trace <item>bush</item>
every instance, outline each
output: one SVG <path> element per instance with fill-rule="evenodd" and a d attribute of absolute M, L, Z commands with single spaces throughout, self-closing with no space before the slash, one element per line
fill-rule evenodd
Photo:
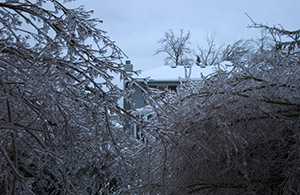
<path fill-rule="evenodd" d="M 226 72 L 221 70 L 200 81 L 189 82 L 185 83 L 175 96 L 166 97 L 166 103 L 159 107 L 154 107 L 157 113 L 158 118 L 148 131 L 155 135 L 159 143 L 156 142 L 153 151 L 161 151 L 152 153 L 155 163 L 160 162 L 155 173 L 161 191 L 167 194 L 272 194 L 300 194 L 300 159 L 299 153 L 300 133 L 299 129 L 300 109 L 300 69 L 299 48 L 287 49 L 278 49 L 276 41 L 273 47 L 266 49 L 258 48 L 245 53 L 242 61 L 235 61 L 232 71 Z"/>

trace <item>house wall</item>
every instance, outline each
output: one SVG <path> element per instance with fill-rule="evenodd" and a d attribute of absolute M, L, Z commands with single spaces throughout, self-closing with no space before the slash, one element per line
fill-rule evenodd
<path fill-rule="evenodd" d="M 145 106 L 146 106 L 146 102 L 142 93 L 141 89 L 135 85 L 133 85 L 134 91 L 130 98 L 133 103 L 131 104 L 127 101 L 125 99 L 124 103 L 124 107 L 126 110 L 130 110 L 136 108 L 141 108 Z M 178 81 L 149 81 L 146 86 L 145 83 L 140 82 L 141 86 L 143 86 L 152 88 L 165 89 L 169 88 L 172 89 L 176 89 L 176 87 L 181 83 Z"/>
<path fill-rule="evenodd" d="M 132 93 L 130 98 L 132 102 L 132 103 L 129 102 L 125 100 L 124 103 L 124 109 L 129 110 L 133 109 L 134 108 L 140 108 L 146 106 L 145 101 L 143 97 L 141 89 L 135 85 L 133 85 L 134 91 L 133 95 Z"/>

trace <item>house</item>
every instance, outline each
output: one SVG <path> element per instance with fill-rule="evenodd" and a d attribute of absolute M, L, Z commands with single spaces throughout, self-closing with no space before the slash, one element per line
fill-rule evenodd
<path fill-rule="evenodd" d="M 167 89 L 174 90 L 179 86 L 181 82 L 187 79 L 195 80 L 199 80 L 204 76 L 206 76 L 214 72 L 214 66 L 209 66 L 204 68 L 195 65 L 190 68 L 186 68 L 182 66 L 172 67 L 164 65 L 165 66 L 160 66 L 150 70 L 142 72 L 142 73 L 135 77 L 137 83 L 141 86 L 145 88 L 149 88 L 161 90 Z M 124 101 L 124 109 L 131 110 L 141 108 L 147 105 L 145 98 L 143 96 L 142 90 L 137 86 L 133 84 L 134 92 L 130 97 L 132 102 Z M 125 71 L 132 72 L 133 66 L 130 61 L 126 61 Z M 126 83 L 124 83 L 124 87 L 126 87 Z"/>
<path fill-rule="evenodd" d="M 187 68 L 180 66 L 175 67 L 165 66 L 160 66 L 150 70 L 142 72 L 142 73 L 135 77 L 137 83 L 144 89 L 152 88 L 153 89 L 157 89 L 158 92 L 164 89 L 176 90 L 180 83 L 188 79 L 194 80 L 198 80 L 214 72 L 215 67 L 211 66 L 206 67 L 196 66 L 197 65 Z M 147 101 L 142 92 L 142 89 L 136 85 L 133 85 L 134 91 L 130 97 L 131 102 L 124 100 L 124 109 L 131 111 L 133 115 L 142 120 L 147 121 L 151 116 L 152 109 L 147 105 Z M 128 122 L 127 124 L 131 131 L 131 134 L 138 139 L 142 137 L 142 133 L 140 127 L 135 124 L 131 124 Z M 130 61 L 126 61 L 125 68 L 124 70 L 129 73 L 133 71 L 133 66 Z M 128 86 L 127 85 L 126 81 L 124 81 L 124 87 Z"/>

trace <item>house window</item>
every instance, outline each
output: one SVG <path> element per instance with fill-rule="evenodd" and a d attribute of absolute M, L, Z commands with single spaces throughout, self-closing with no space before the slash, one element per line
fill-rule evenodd
<path fill-rule="evenodd" d="M 165 90 L 166 88 L 166 86 L 158 86 L 158 89 L 161 90 Z"/>
<path fill-rule="evenodd" d="M 155 88 L 156 90 L 157 86 L 155 85 L 150 85 L 147 87 L 151 88 Z"/>
<path fill-rule="evenodd" d="M 168 86 L 168 89 L 172 91 L 176 91 L 177 90 L 177 86 L 175 85 L 170 85 L 172 86 Z"/>

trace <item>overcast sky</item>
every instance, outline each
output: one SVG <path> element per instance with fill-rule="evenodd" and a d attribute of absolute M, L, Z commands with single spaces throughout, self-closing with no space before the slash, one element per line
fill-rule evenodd
<path fill-rule="evenodd" d="M 300 29 L 300 0 L 199 0 L 78 0 L 71 4 L 79 5 L 84 5 L 87 10 L 94 10 L 93 16 L 102 19 L 104 23 L 100 27 L 107 32 L 107 34 L 128 56 L 134 65 L 134 69 L 147 70 L 164 65 L 164 54 L 152 56 L 159 47 L 158 42 L 162 37 L 164 32 L 171 29 L 177 32 L 181 29 L 190 30 L 192 47 L 196 49 L 198 45 L 204 47 L 206 36 L 212 33 L 217 33 L 216 42 L 228 44 L 241 39 L 246 39 L 260 37 L 260 31 L 256 29 L 251 29 L 247 28 L 251 22 L 245 14 L 246 11 L 256 22 L 271 25 L 276 25 L 280 24 L 288 30 L 293 30 Z"/>

